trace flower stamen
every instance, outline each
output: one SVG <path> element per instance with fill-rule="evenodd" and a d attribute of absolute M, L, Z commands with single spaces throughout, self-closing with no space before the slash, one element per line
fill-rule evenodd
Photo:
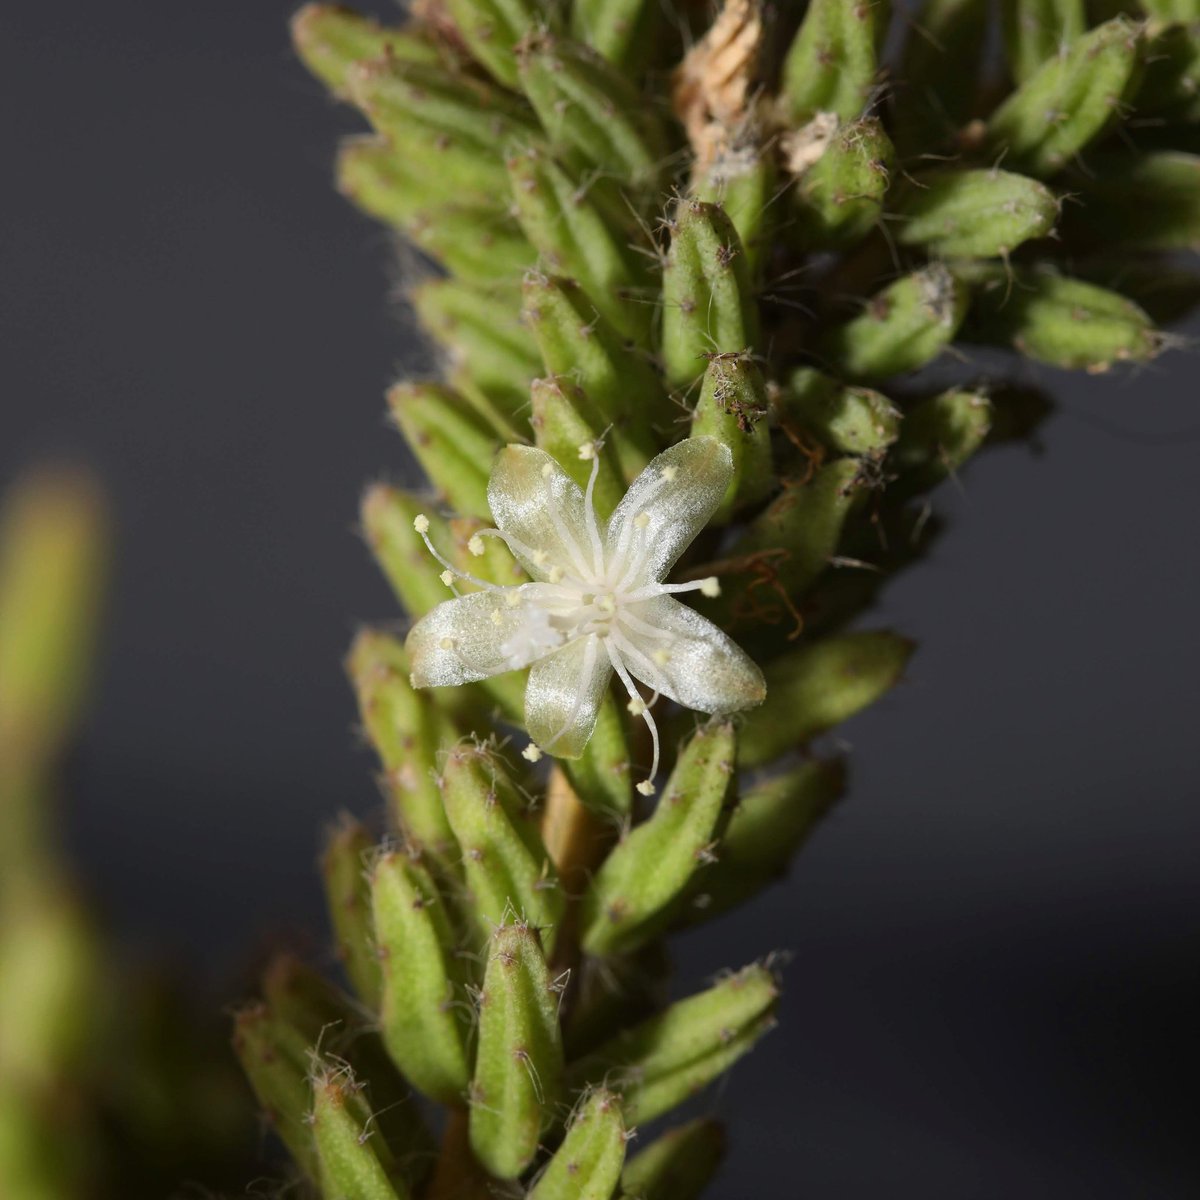
<path fill-rule="evenodd" d="M 664 687 L 665 680 L 658 664 L 615 628 L 610 629 L 608 641 L 620 654 L 625 659 L 637 665 L 639 678 L 655 688 L 656 693 L 669 692 L 669 687 Z"/>
<path fill-rule="evenodd" d="M 644 509 L 634 519 L 624 522 L 617 544 L 615 557 L 618 562 L 623 562 L 629 550 L 629 544 L 635 530 L 644 534 L 651 521 L 649 510 Z M 644 502 L 652 499 L 667 481 L 664 473 L 661 473 L 646 486 L 643 497 Z M 621 581 L 622 585 L 627 581 L 631 572 L 627 572 Z"/>
<path fill-rule="evenodd" d="M 508 591 L 509 589 L 478 577 L 457 568 L 435 548 L 428 534 L 430 526 L 428 518 L 423 514 L 418 514 L 413 523 L 414 528 L 435 560 L 446 569 L 440 577 L 448 586 L 452 586 L 451 580 L 446 580 L 446 575 L 467 581 L 485 590 L 496 591 Z"/>
<path fill-rule="evenodd" d="M 714 575 L 702 579 L 676 584 L 655 583 L 626 594 L 622 599 L 628 603 L 635 603 L 665 594 L 676 594 L 694 591 L 699 591 L 704 595 L 710 597 L 718 596 L 720 592 L 719 582 Z"/>
<path fill-rule="evenodd" d="M 630 697 L 630 709 L 632 713 L 634 704 L 640 705 L 640 711 L 635 714 L 643 717 L 650 733 L 652 742 L 652 761 L 648 778 L 636 784 L 636 791 L 645 796 L 653 795 L 655 790 L 653 780 L 658 771 L 660 754 L 658 730 L 653 717 L 637 689 L 614 644 L 617 638 L 611 637 L 604 640 L 605 647 L 612 666 L 625 687 Z"/>
<path fill-rule="evenodd" d="M 593 554 L 593 573 L 597 579 L 602 576 L 604 565 L 604 552 L 594 506 L 594 491 L 599 471 L 600 461 L 598 455 L 593 457 L 588 481 L 585 492 L 585 519 Z"/>

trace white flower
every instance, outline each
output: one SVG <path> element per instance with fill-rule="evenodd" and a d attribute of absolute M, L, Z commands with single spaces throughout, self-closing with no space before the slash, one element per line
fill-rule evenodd
<path fill-rule="evenodd" d="M 415 625 L 407 640 L 414 687 L 458 685 L 530 665 L 524 716 L 536 759 L 538 749 L 564 758 L 579 757 L 593 731 L 599 708 L 614 670 L 630 697 L 629 710 L 647 721 L 654 747 L 653 778 L 658 765 L 658 734 L 649 708 L 660 695 L 703 713 L 727 713 L 761 703 L 766 688 L 759 668 L 719 627 L 671 597 L 687 590 L 716 595 L 715 577 L 676 585 L 662 582 L 678 558 L 708 522 L 727 490 L 733 470 L 730 449 L 713 438 L 690 438 L 657 456 L 633 483 L 607 523 L 594 512 L 593 493 L 599 462 L 595 459 L 585 493 L 544 450 L 510 445 L 498 455 L 489 483 L 488 501 L 498 528 L 479 534 L 501 538 L 535 582 L 504 588 L 456 570 L 428 543 L 428 521 L 418 516 L 415 526 L 433 553 L 454 574 L 484 589 L 443 602 Z M 652 795 L 653 784 L 645 780 L 637 790 Z M 653 692 L 645 700 L 634 680 Z M 471 551 L 481 553 L 482 543 L 472 539 Z"/>

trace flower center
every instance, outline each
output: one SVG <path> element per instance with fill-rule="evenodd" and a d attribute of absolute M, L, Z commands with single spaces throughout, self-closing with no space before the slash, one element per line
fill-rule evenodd
<path fill-rule="evenodd" d="M 616 595 L 610 590 L 595 592 L 583 592 L 580 596 L 580 633 L 591 632 L 606 637 L 618 607 Z"/>
<path fill-rule="evenodd" d="M 551 651 L 564 642 L 564 632 L 554 626 L 551 614 L 544 609 L 535 605 L 523 605 L 521 622 L 509 637 L 499 647 L 501 653 L 515 669 Z"/>

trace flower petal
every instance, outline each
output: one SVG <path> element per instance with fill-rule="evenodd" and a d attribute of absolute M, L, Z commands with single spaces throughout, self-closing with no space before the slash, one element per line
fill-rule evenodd
<path fill-rule="evenodd" d="M 732 453 L 725 444 L 713 438 L 699 437 L 683 440 L 656 457 L 635 480 L 613 514 L 608 531 L 607 549 L 610 562 L 625 561 L 634 571 L 633 583 L 661 581 L 690 543 L 708 523 L 724 497 L 733 474 Z"/>
<path fill-rule="evenodd" d="M 582 752 L 593 731 L 612 671 L 608 656 L 599 638 L 594 634 L 578 638 L 534 664 L 529 676 L 525 698 L 525 722 L 532 741 L 546 752 L 562 758 L 577 758 Z"/>
<path fill-rule="evenodd" d="M 620 638 L 631 650 L 618 646 L 629 672 L 639 680 L 687 708 L 711 714 L 729 713 L 762 703 L 767 687 L 759 667 L 725 632 L 702 615 L 668 596 L 660 596 L 628 606 L 629 619 L 620 620 Z"/>
<path fill-rule="evenodd" d="M 532 446 L 508 445 L 497 455 L 488 486 L 488 503 L 499 529 L 523 545 L 509 545 L 529 575 L 544 581 L 553 565 L 572 573 L 593 570 L 595 554 L 582 490 L 549 454 Z M 602 538 L 603 527 L 595 530 Z"/>
<path fill-rule="evenodd" d="M 528 584 L 504 591 L 480 591 L 443 602 L 414 625 L 406 641 L 414 687 L 460 685 L 523 667 L 558 648 L 556 642 L 546 640 L 543 624 L 534 619 L 543 611 L 535 602 L 544 585 Z"/>

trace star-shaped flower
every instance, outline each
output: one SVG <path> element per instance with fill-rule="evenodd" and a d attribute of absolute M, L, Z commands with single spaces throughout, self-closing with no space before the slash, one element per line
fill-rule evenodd
<path fill-rule="evenodd" d="M 456 570 L 429 543 L 427 519 L 418 516 L 415 527 L 448 572 L 483 589 L 442 603 L 414 625 L 407 639 L 414 687 L 458 685 L 529 666 L 524 718 L 533 743 L 524 754 L 535 761 L 543 750 L 565 759 L 580 756 L 592 732 L 613 671 L 629 694 L 629 710 L 647 721 L 655 751 L 650 777 L 658 770 L 658 733 L 649 708 L 660 695 L 704 713 L 727 713 L 761 703 L 766 693 L 763 677 L 755 663 L 715 624 L 673 598 L 673 594 L 698 590 L 709 596 L 719 592 L 715 577 L 675 585 L 662 582 L 676 561 L 711 518 L 730 484 L 733 469 L 730 449 L 713 438 L 689 438 L 656 457 L 636 479 L 607 522 L 596 513 L 593 498 L 598 462 L 584 492 L 545 450 L 512 444 L 499 453 L 488 486 L 488 502 L 498 528 L 475 535 L 469 549 L 482 553 L 482 536 L 499 536 L 535 582 L 505 588 Z M 642 795 L 654 793 L 650 780 L 637 784 Z M 635 679 L 652 691 L 648 700 L 638 691 Z"/>

